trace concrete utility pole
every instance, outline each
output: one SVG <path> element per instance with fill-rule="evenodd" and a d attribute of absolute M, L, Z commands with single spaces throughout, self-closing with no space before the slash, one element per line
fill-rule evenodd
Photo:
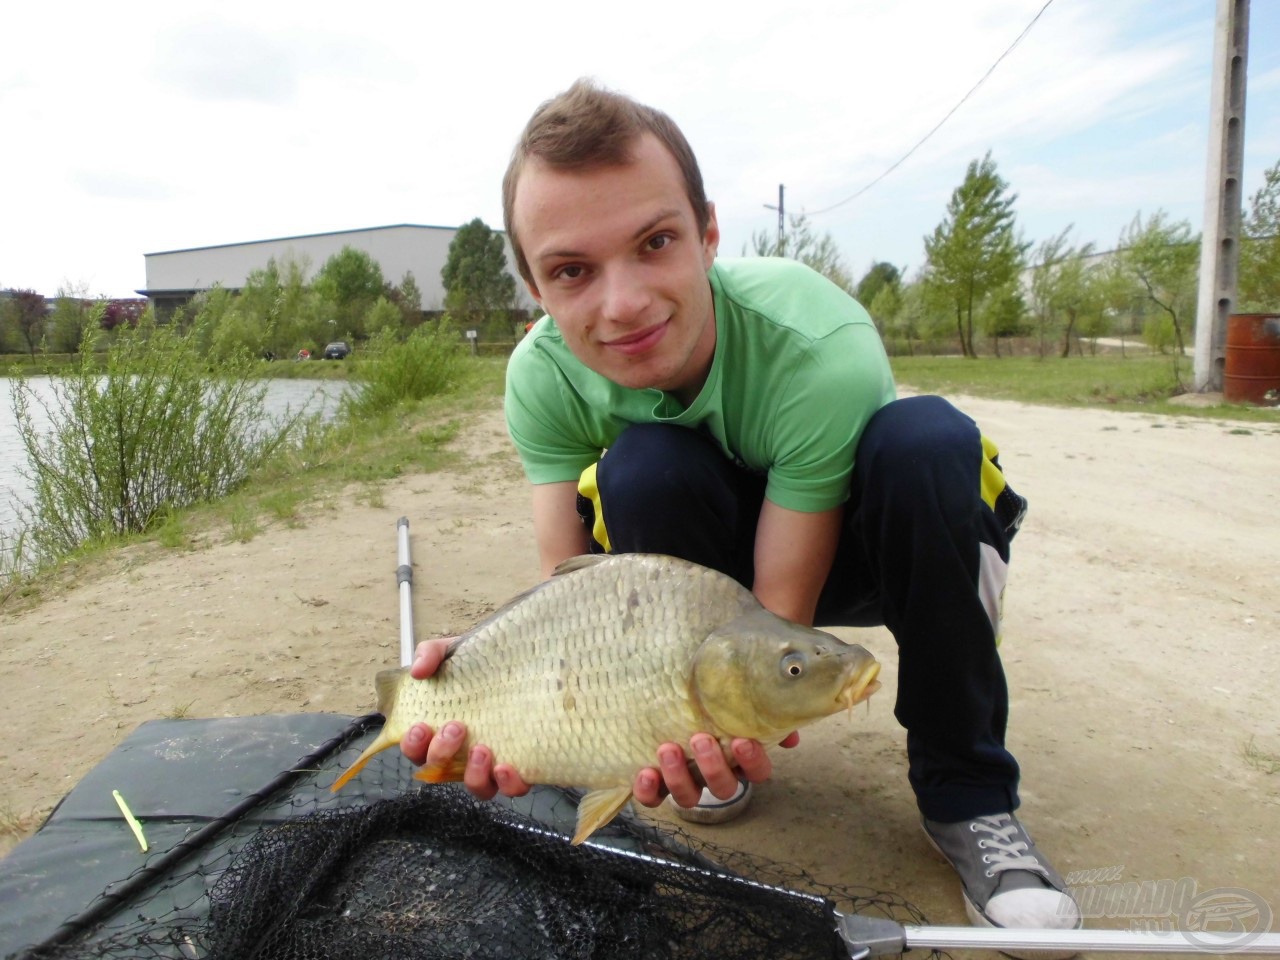
<path fill-rule="evenodd" d="M 1199 393 L 1222 390 L 1227 319 L 1235 302 L 1241 221 L 1241 192 L 1247 75 L 1249 0 L 1217 0 L 1205 206 L 1195 333 L 1194 386 Z"/>
<path fill-rule="evenodd" d="M 777 210 L 778 214 L 778 233 L 777 248 L 778 256 L 785 256 L 785 231 L 784 208 L 784 185 L 779 183 L 778 194 L 778 203 L 776 207 L 768 204 L 764 205 L 766 209 Z"/>

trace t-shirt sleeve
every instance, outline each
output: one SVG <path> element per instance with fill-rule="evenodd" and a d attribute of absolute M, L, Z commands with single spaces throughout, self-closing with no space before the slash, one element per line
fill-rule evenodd
<path fill-rule="evenodd" d="M 892 375 L 881 341 L 874 327 L 866 323 L 841 327 L 828 336 L 813 342 L 797 365 L 776 409 L 772 433 L 774 448 L 765 496 L 783 508 L 806 512 L 817 512 L 833 508 L 847 501 L 857 444 L 872 414 L 895 397 Z"/>
<path fill-rule="evenodd" d="M 569 412 L 573 408 L 566 402 L 565 391 L 573 390 L 558 368 L 548 357 L 536 350 L 517 350 L 508 365 L 505 388 L 504 409 L 508 432 L 520 458 L 527 478 L 535 484 L 577 480 L 583 470 L 601 457 L 601 448 L 588 440 L 586 432 Z"/>

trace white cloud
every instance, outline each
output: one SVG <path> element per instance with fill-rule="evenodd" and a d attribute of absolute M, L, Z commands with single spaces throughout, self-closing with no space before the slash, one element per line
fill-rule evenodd
<path fill-rule="evenodd" d="M 6 14 L 16 34 L 57 38 L 55 43 L 10 45 L 0 66 L 0 107 L 10 128 L 34 132 L 22 149 L 8 149 L 0 189 L 0 283 L 53 289 L 65 279 L 92 281 L 96 289 L 123 294 L 143 285 L 143 252 L 395 222 L 462 223 L 476 215 L 500 223 L 499 181 L 512 143 L 533 107 L 584 74 L 671 112 L 690 136 L 721 214 L 726 253 L 736 253 L 754 230 L 772 230 L 778 182 L 786 183 L 788 208 L 817 210 L 865 186 L 925 135 L 994 62 L 1041 7 L 1044 0 L 970 0 L 889 4 L 867 0 L 796 0 L 792 3 L 654 0 L 642 7 L 597 6 L 587 14 L 513 1 L 476 5 L 394 2 L 353 6 L 326 0 L 303 7 L 238 0 L 78 6 L 71 22 L 64 4 L 20 5 Z M 1212 16 L 1202 0 L 1057 0 L 971 99 L 901 167 L 857 201 L 820 217 L 857 269 L 876 259 L 918 263 L 921 237 L 935 225 L 967 162 L 990 149 L 1015 191 L 1028 233 L 1056 232 L 1073 220 L 1114 236 L 1136 210 L 1201 204 Z M 1267 122 L 1280 105 L 1280 4 L 1254 4 L 1247 174 L 1275 161 L 1280 128 Z"/>

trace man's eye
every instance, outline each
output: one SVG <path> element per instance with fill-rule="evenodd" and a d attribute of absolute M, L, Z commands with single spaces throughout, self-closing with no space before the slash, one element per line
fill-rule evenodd
<path fill-rule="evenodd" d="M 652 250 L 658 250 L 662 249 L 669 244 L 671 237 L 665 234 L 659 234 L 649 239 L 647 243 L 648 248 Z"/>
<path fill-rule="evenodd" d="M 579 278 L 583 272 L 583 267 L 571 264 L 561 268 L 557 271 L 555 275 L 557 279 L 573 280 Z"/>

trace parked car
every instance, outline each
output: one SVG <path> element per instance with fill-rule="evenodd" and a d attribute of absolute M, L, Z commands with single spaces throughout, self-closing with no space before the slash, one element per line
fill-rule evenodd
<path fill-rule="evenodd" d="M 346 342 L 340 341 L 327 344 L 322 355 L 324 360 L 339 360 L 343 359 L 351 353 L 351 348 Z"/>

